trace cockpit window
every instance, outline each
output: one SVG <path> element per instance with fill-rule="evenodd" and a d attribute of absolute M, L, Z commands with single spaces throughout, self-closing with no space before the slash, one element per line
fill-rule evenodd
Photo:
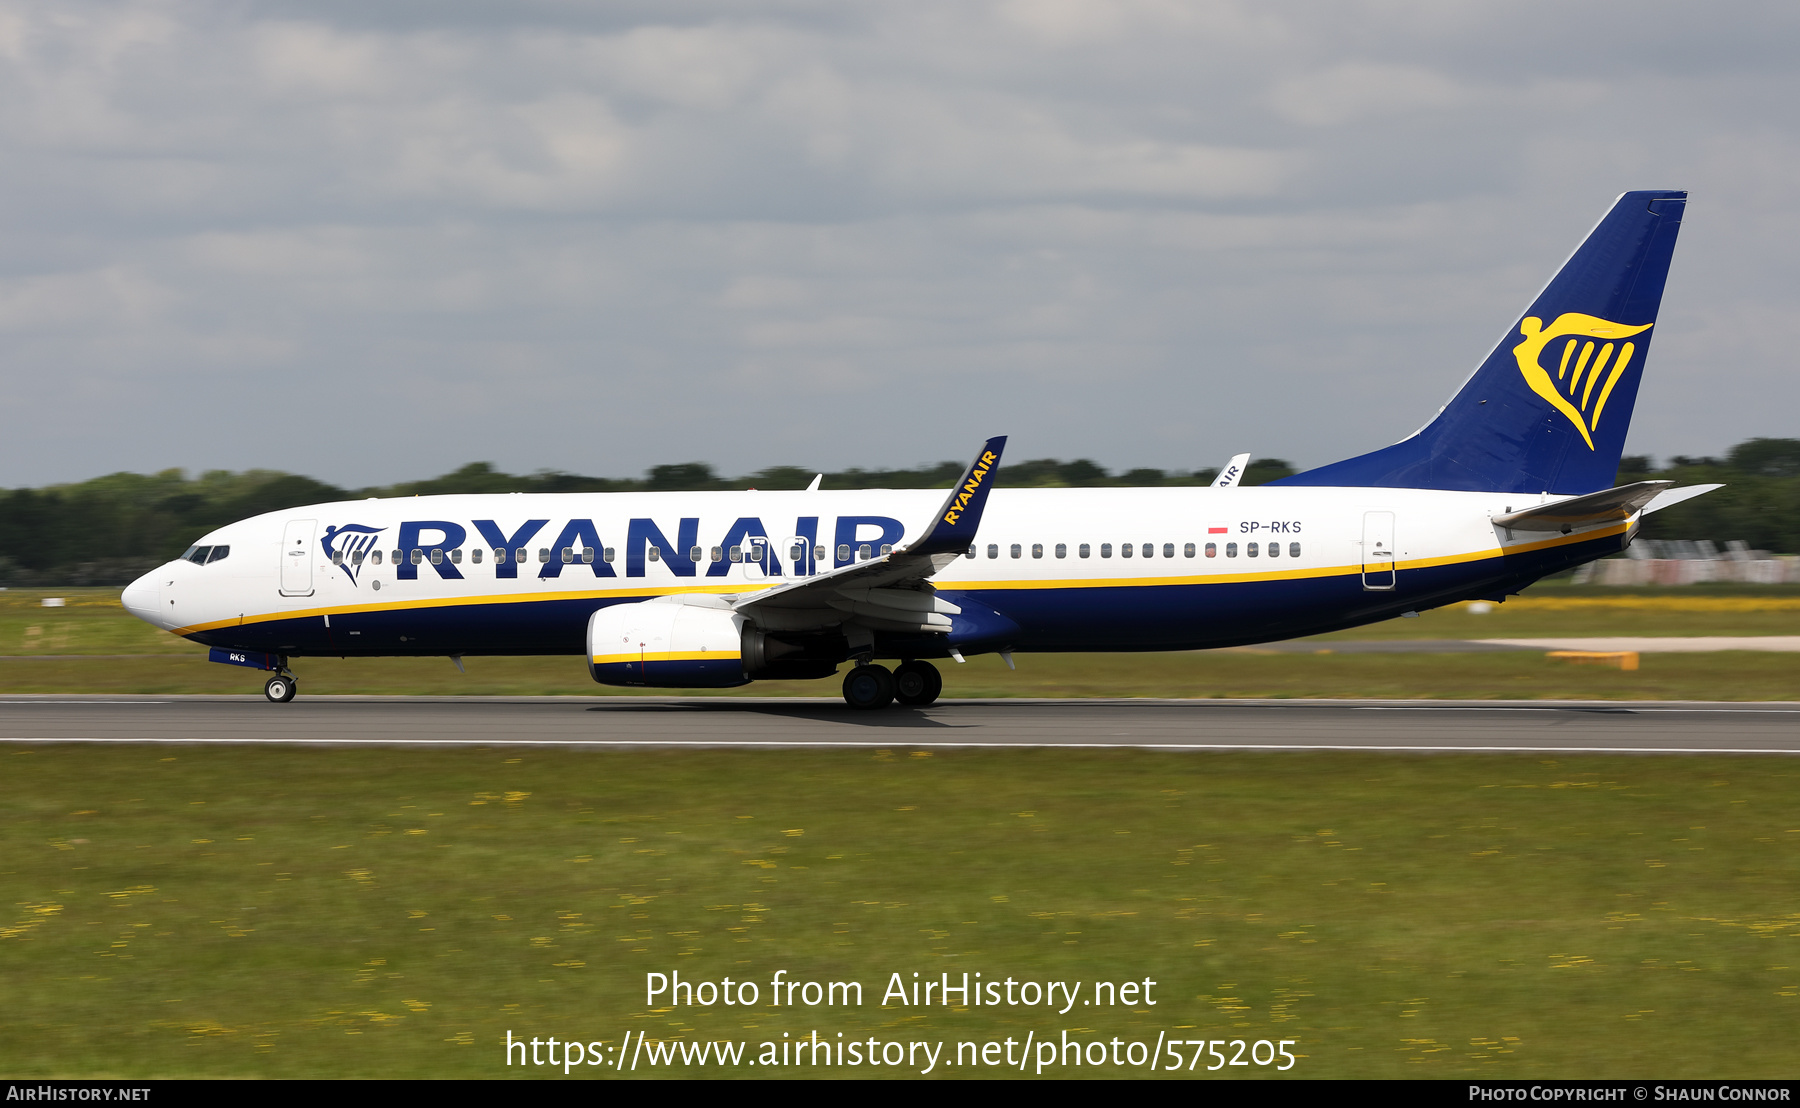
<path fill-rule="evenodd" d="M 205 565 L 209 555 L 213 548 L 209 546 L 197 546 L 192 547 L 181 557 L 198 565 Z"/>
<path fill-rule="evenodd" d="M 219 562 L 229 556 L 230 548 L 227 544 L 212 547 L 210 555 L 206 558 L 208 564 Z"/>

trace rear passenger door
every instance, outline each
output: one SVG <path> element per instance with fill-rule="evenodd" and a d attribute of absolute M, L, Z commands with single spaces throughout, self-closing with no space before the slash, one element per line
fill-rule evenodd
<path fill-rule="evenodd" d="M 1364 589 L 1370 591 L 1386 591 L 1395 589 L 1395 580 L 1394 513 L 1390 511 L 1366 511 L 1363 518 L 1362 561 L 1362 581 Z"/>

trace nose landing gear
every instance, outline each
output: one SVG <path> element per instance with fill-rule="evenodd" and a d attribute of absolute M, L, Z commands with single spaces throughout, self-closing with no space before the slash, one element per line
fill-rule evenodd
<path fill-rule="evenodd" d="M 270 678 L 265 685 L 265 696 L 269 701 L 277 703 L 285 703 L 293 700 L 297 692 L 297 683 L 291 674 L 283 673 Z"/>

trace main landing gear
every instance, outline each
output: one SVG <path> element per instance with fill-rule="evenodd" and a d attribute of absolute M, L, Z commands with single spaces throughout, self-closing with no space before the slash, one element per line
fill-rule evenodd
<path fill-rule="evenodd" d="M 282 673 L 270 678 L 265 685 L 265 696 L 269 701 L 277 703 L 285 703 L 293 700 L 297 692 L 297 683 L 291 674 Z"/>
<path fill-rule="evenodd" d="M 905 661 L 892 672 L 881 666 L 870 664 L 854 666 L 844 678 L 843 696 L 849 706 L 863 711 L 884 707 L 896 700 L 906 706 L 925 706 L 934 702 L 942 691 L 942 679 L 937 669 L 926 661 Z"/>

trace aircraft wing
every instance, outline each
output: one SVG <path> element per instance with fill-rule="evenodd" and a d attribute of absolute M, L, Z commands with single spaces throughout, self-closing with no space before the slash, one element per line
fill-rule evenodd
<path fill-rule="evenodd" d="M 958 607 L 937 598 L 921 584 L 963 555 L 973 543 L 1006 439 L 1003 435 L 987 440 L 940 508 L 931 527 L 915 541 L 894 551 L 770 589 L 736 603 L 736 610 L 774 628 L 813 622 L 818 615 L 842 612 L 858 616 L 859 622 L 884 630 L 949 631 L 949 615 L 960 614 Z"/>
<path fill-rule="evenodd" d="M 1669 481 L 1642 481 L 1492 517 L 1495 526 L 1517 531 L 1568 533 L 1575 528 L 1626 520 L 1666 494 L 1674 483 Z"/>

